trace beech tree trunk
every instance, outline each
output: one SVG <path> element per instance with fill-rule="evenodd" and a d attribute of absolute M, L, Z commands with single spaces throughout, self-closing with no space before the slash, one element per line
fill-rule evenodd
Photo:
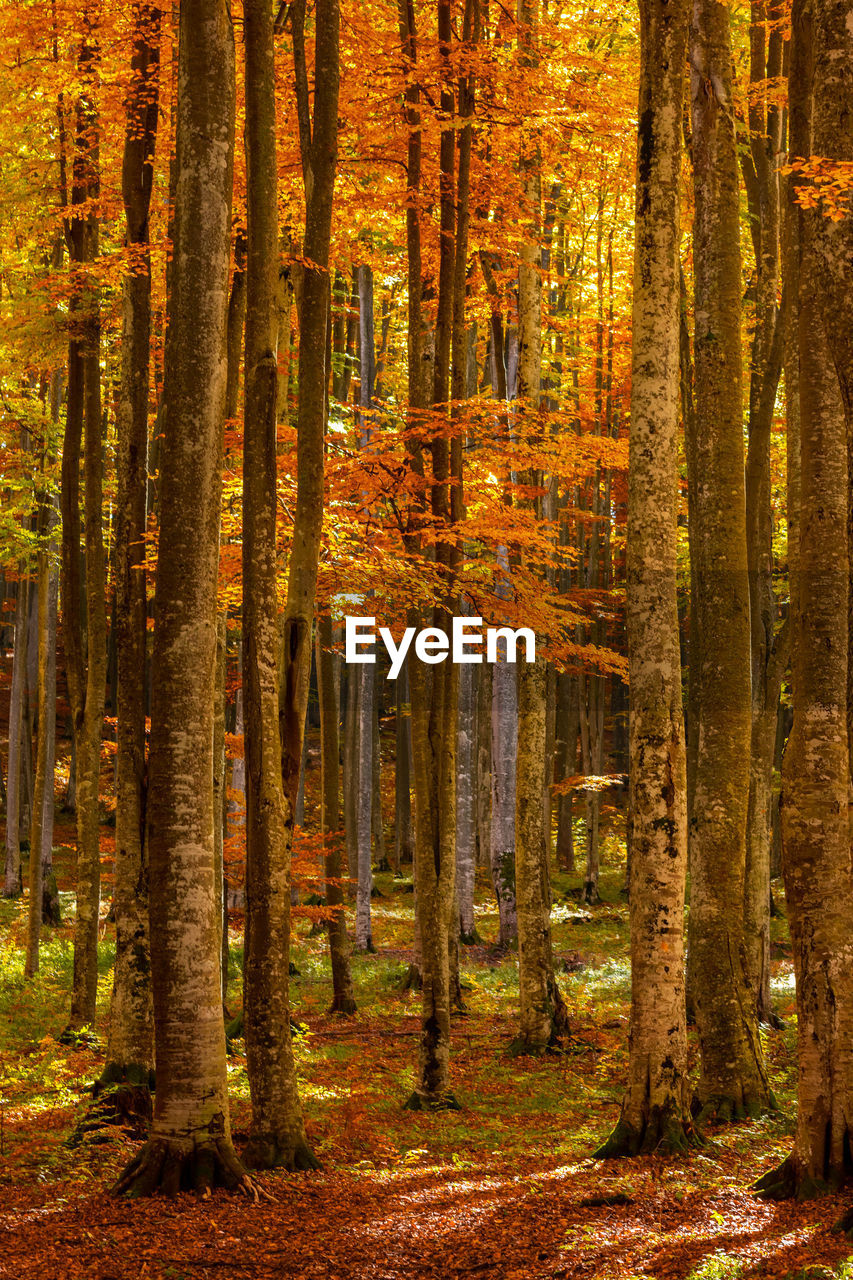
<path fill-rule="evenodd" d="M 475 801 L 476 769 L 476 691 L 474 666 L 465 664 L 460 670 L 457 736 L 457 813 L 456 840 L 459 937 L 462 944 L 471 945 L 478 940 L 474 917 L 474 898 L 476 863 L 476 806 Z"/>
<path fill-rule="evenodd" d="M 274 310 L 278 252 L 273 13 L 267 0 L 247 0 L 244 6 L 246 109 L 247 233 L 243 498 L 243 669 L 247 811 L 245 1010 L 247 1065 L 252 1103 L 252 1121 L 244 1160 L 249 1167 L 314 1168 L 317 1163 L 306 1141 L 293 1057 L 288 994 L 290 907 L 289 860 L 296 796 L 286 802 L 282 782 L 278 711 L 276 568 L 276 433 L 278 392 Z"/>
<path fill-rule="evenodd" d="M 115 556 L 116 574 L 115 620 L 117 657 L 117 779 L 115 880 L 116 954 L 107 1057 L 101 1083 L 121 1080 L 147 1088 L 154 1063 L 154 1037 L 148 909 L 148 871 L 145 835 L 146 779 L 145 740 L 145 666 L 147 642 L 147 611 L 144 539 L 147 521 L 149 367 L 151 274 L 148 225 L 159 102 L 160 10 L 145 0 L 139 0 L 134 10 L 135 30 L 122 176 L 128 242 L 133 252 L 133 268 L 125 281 L 121 392 L 117 408 L 117 463 L 118 491 Z"/>
<path fill-rule="evenodd" d="M 518 710 L 514 845 L 519 964 L 520 1028 L 514 1047 L 516 1052 L 541 1053 L 556 1041 L 565 1024 L 565 1008 L 556 985 L 551 944 L 545 797 L 547 716 L 547 662 L 538 654 L 534 663 L 520 663 L 517 678 Z M 541 155 L 534 130 L 523 132 L 519 168 L 529 220 L 520 252 L 518 310 L 519 355 L 518 378 L 519 401 L 527 418 L 528 439 L 533 435 L 540 406 L 541 366 Z M 534 67 L 537 61 L 539 0 L 518 0 L 519 54 L 523 66 Z M 541 492 L 547 484 L 541 471 L 529 471 L 524 478 L 532 490 Z M 543 516 L 542 497 L 529 502 L 536 515 Z"/>
<path fill-rule="evenodd" d="M 798 1118 L 793 1150 L 783 1164 L 760 1179 L 757 1186 L 768 1198 L 806 1197 L 849 1181 L 853 1172 L 853 969 L 850 962 L 851 886 L 848 809 L 849 789 L 849 472 L 851 337 L 838 323 L 849 305 L 851 236 L 848 217 L 837 232 L 824 225 L 825 212 L 818 207 L 794 210 L 799 248 L 799 392 L 800 486 L 797 611 L 794 617 L 794 719 L 783 762 L 782 789 L 783 867 L 797 991 L 798 1061 Z M 849 163 L 853 156 L 849 103 L 853 85 L 853 35 L 849 27 L 849 7 L 838 0 L 795 0 L 792 13 L 791 88 L 791 155 L 795 159 L 815 154 Z M 853 1216 L 848 1210 L 838 1225 L 849 1231 Z"/>
<path fill-rule="evenodd" d="M 411 1109 L 430 1110 L 458 1107 L 449 1087 L 451 985 L 449 955 L 450 933 L 455 897 L 456 859 L 456 733 L 458 702 L 458 666 L 446 661 L 435 667 L 415 659 L 409 666 L 412 736 L 412 767 L 415 801 L 415 888 L 421 952 L 422 992 L 421 1031 L 415 1088 L 406 1105 Z M 413 77 L 406 94 L 409 129 L 408 180 L 415 197 L 406 209 L 409 288 L 409 409 L 414 422 L 431 404 L 439 415 L 449 416 L 453 290 L 455 255 L 455 106 L 451 75 L 451 0 L 439 0 L 437 12 L 438 51 L 440 68 L 442 125 L 439 152 L 441 229 L 433 383 L 429 389 L 424 368 L 429 347 L 424 330 L 420 222 L 416 199 L 420 184 L 421 146 L 419 91 L 414 75 L 417 64 L 416 31 L 413 0 L 399 0 L 400 30 L 404 59 Z M 430 439 L 431 473 L 427 479 L 431 518 L 436 527 L 447 528 L 453 523 L 450 492 L 451 452 L 446 436 L 440 430 Z M 447 630 L 453 613 L 452 586 L 455 551 L 445 539 L 432 552 L 447 584 L 443 604 L 428 612 L 433 625 Z M 412 531 L 406 539 L 411 554 L 429 553 L 418 534 L 418 519 L 424 508 L 416 503 Z M 426 475 L 421 445 L 409 440 L 409 463 L 417 475 Z M 427 620 L 422 610 L 411 609 L 408 623 L 420 628 Z"/>
<path fill-rule="evenodd" d="M 402 866 L 413 863 L 413 834 L 411 800 L 411 742 L 408 691 L 408 663 L 404 662 L 403 668 L 397 678 L 395 690 L 395 874 L 402 875 Z"/>
<path fill-rule="evenodd" d="M 343 833 L 341 827 L 340 778 L 339 710 L 335 676 L 335 656 L 333 650 L 333 629 L 331 616 L 325 614 L 318 622 L 316 649 L 316 661 L 320 707 L 322 784 L 321 823 L 324 845 L 326 907 L 336 912 L 327 921 L 332 974 L 333 994 L 330 1012 L 352 1015 L 356 1010 L 350 963 L 350 947 L 345 918 L 342 856 Z"/>
<path fill-rule="evenodd" d="M 218 1185 L 250 1191 L 252 1185 L 231 1144 L 220 978 L 220 927 L 215 894 L 213 793 L 213 732 L 220 499 L 227 362 L 226 338 L 234 124 L 234 47 L 230 15 L 224 0 L 185 0 L 181 3 L 178 78 L 176 192 L 173 273 L 165 363 L 165 436 L 160 482 L 160 525 L 152 673 L 148 806 L 151 948 L 156 1045 L 156 1098 L 150 1139 L 118 1180 L 114 1191 L 135 1196 Z"/>
<path fill-rule="evenodd" d="M 42 921 L 43 871 L 42 850 L 47 786 L 53 786 L 53 774 L 49 714 L 52 710 L 49 687 L 50 596 L 53 579 L 50 562 L 51 547 L 49 543 L 39 546 L 37 570 L 37 674 L 39 712 L 35 779 L 30 833 L 28 922 L 25 964 L 25 977 L 31 978 L 39 971 L 39 949 Z M 42 495 L 42 537 L 47 538 L 49 499 Z"/>
<path fill-rule="evenodd" d="M 678 474 L 679 326 L 678 246 L 682 105 L 688 10 L 685 0 L 641 0 L 641 56 L 638 125 L 628 526 L 627 607 L 631 701 L 630 738 L 630 804 L 632 819 L 630 882 L 632 997 L 628 1086 L 619 1123 L 597 1154 L 604 1157 L 686 1146 L 692 1134 L 684 1000 L 683 927 L 686 856 L 686 776 L 676 589 L 676 525 Z"/>
<path fill-rule="evenodd" d="M 691 818 L 692 859 L 690 945 L 696 973 L 693 997 L 701 1047 L 702 1070 L 698 1091 L 703 1113 L 725 1121 L 755 1114 L 772 1102 L 759 1038 L 755 994 L 748 988 L 744 967 L 744 886 L 752 720 L 750 670 L 750 605 L 747 561 L 743 433 L 738 174 L 732 91 L 732 58 L 728 9 L 713 0 L 694 0 L 690 33 L 694 190 L 696 489 L 693 499 L 692 571 L 696 576 L 697 623 L 702 639 L 696 706 L 699 721 L 695 788 Z"/>
<path fill-rule="evenodd" d="M 6 826 L 5 855 L 4 896 L 8 898 L 19 897 L 22 892 L 22 880 L 20 842 L 20 806 L 22 773 L 21 758 L 23 711 L 26 671 L 26 657 L 28 634 L 28 606 L 30 583 L 21 572 L 17 585 L 17 596 L 15 616 L 12 676 L 9 717 L 9 743 L 7 767 Z"/>
<path fill-rule="evenodd" d="M 752 0 L 750 36 L 749 147 L 740 147 L 751 225 L 755 262 L 755 318 L 752 341 L 749 398 L 749 438 L 746 469 L 747 547 L 751 625 L 752 726 L 744 904 L 744 951 L 746 976 L 755 999 L 759 1021 L 771 1022 L 769 949 L 772 786 L 776 723 L 782 679 L 788 658 L 788 625 L 775 634 L 778 607 L 773 587 L 773 525 L 771 463 L 771 433 L 783 351 L 783 317 L 778 304 L 780 261 L 780 203 L 778 159 L 782 144 L 783 110 L 768 96 L 767 87 L 778 81 L 783 69 L 783 0 Z"/>
<path fill-rule="evenodd" d="M 86 268 L 99 256 L 98 218 L 90 207 L 74 215 L 74 207 L 95 199 L 99 191 L 99 128 L 94 96 L 97 74 L 97 54 L 86 14 L 87 33 L 78 58 L 82 84 L 76 110 L 76 140 L 73 170 L 72 211 L 67 235 L 74 283 L 75 336 L 69 341 L 66 428 L 62 464 L 61 506 L 63 525 L 62 567 L 63 631 L 67 678 L 75 744 L 77 846 L 74 963 L 69 1034 L 94 1024 L 97 992 L 97 945 L 100 899 L 99 783 L 106 672 L 105 560 L 102 531 L 102 434 L 100 368 L 100 326 L 98 286 Z M 80 555 L 79 472 L 81 438 L 83 453 L 83 489 L 85 564 L 85 612 Z M 86 644 L 84 652 L 81 618 L 86 617 Z"/>
<path fill-rule="evenodd" d="M 498 642 L 498 661 L 492 668 L 491 783 L 490 866 L 499 913 L 498 945 L 509 947 L 516 940 L 518 930 L 516 902 L 515 869 L 515 808 L 518 717 L 517 668 L 506 662 L 506 643 L 501 637 Z"/>

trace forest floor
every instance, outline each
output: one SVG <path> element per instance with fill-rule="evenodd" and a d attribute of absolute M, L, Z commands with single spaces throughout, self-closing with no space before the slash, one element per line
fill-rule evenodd
<path fill-rule="evenodd" d="M 786 1027 L 766 1034 L 766 1046 L 780 1114 L 708 1133 L 707 1146 L 684 1157 L 595 1162 L 590 1154 L 615 1122 L 626 1074 L 630 984 L 623 858 L 618 839 L 606 838 L 601 907 L 579 908 L 574 877 L 555 878 L 554 943 L 573 1030 L 567 1052 L 538 1060 L 507 1056 L 517 1016 L 516 965 L 485 945 L 461 950 L 469 1015 L 454 1020 L 452 1080 L 462 1111 L 430 1116 L 401 1109 L 413 1084 L 419 996 L 398 991 L 412 937 L 412 882 L 379 875 L 372 916 L 377 955 L 353 957 L 359 1013 L 350 1020 L 325 1015 L 330 995 L 325 940 L 299 919 L 293 957 L 301 973 L 292 980 L 293 1011 L 304 1029 L 295 1046 L 308 1132 L 324 1168 L 309 1175 L 265 1174 L 259 1179 L 274 1201 L 255 1204 L 223 1193 L 130 1203 L 111 1198 L 107 1190 L 139 1141 L 115 1128 L 102 1141 L 69 1148 L 65 1142 L 91 1099 L 85 1088 L 100 1073 L 114 947 L 110 925 L 102 927 L 97 1045 L 75 1049 L 56 1042 L 66 1020 L 71 973 L 71 929 L 67 924 L 44 938 L 41 976 L 23 983 L 24 904 L 0 904 L 0 1278 L 59 1280 L 256 1280 L 268 1277 L 379 1280 L 419 1277 L 497 1280 L 635 1280 L 645 1277 L 709 1280 L 760 1277 L 797 1280 L 853 1280 L 853 1246 L 831 1230 L 842 1206 L 835 1198 L 796 1204 L 763 1204 L 749 1192 L 755 1178 L 788 1153 L 795 1122 L 794 988 L 784 922 L 774 920 L 774 995 Z M 237 1052 L 229 1060 L 233 1127 L 238 1146 L 249 1124 L 246 1059 Z M 496 935 L 496 919 L 485 882 L 478 891 L 477 926 L 486 942 Z M 70 851 L 57 856 L 64 907 L 70 910 Z M 239 921 L 232 921 L 232 956 L 239 961 Z M 73 832 L 59 827 L 56 842 L 71 845 Z"/>

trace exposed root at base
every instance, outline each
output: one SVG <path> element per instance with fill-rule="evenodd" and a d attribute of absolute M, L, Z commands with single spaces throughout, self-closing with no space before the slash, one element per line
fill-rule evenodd
<path fill-rule="evenodd" d="M 352 996 L 335 996 L 328 1010 L 328 1014 L 338 1014 L 349 1017 L 353 1016 L 357 1011 L 357 1006 L 355 1000 Z"/>
<path fill-rule="evenodd" d="M 677 1116 L 672 1110 L 654 1107 L 643 1128 L 639 1130 L 622 1117 L 606 1141 L 592 1154 L 595 1159 L 629 1158 L 655 1152 L 666 1154 L 682 1153 L 703 1145 L 704 1141 L 700 1131 L 687 1119 Z"/>
<path fill-rule="evenodd" d="M 403 1105 L 405 1110 L 428 1112 L 455 1111 L 461 1111 L 461 1105 L 452 1093 L 448 1091 L 440 1095 L 434 1096 L 424 1095 L 415 1090 Z"/>
<path fill-rule="evenodd" d="M 697 1122 L 700 1127 L 707 1123 L 721 1124 L 736 1123 L 755 1119 L 764 1114 L 777 1110 L 776 1100 L 771 1093 L 766 1100 L 746 1095 L 740 1098 L 722 1095 L 711 1095 L 703 1101 L 694 1098 L 693 1111 Z"/>
<path fill-rule="evenodd" d="M 399 984 L 398 990 L 402 993 L 409 991 L 418 991 L 422 990 L 423 984 L 422 973 L 416 964 L 410 964 Z"/>
<path fill-rule="evenodd" d="M 799 1163 L 790 1155 L 782 1164 L 767 1172 L 754 1183 L 752 1188 L 761 1200 L 780 1201 L 789 1199 L 808 1200 L 831 1192 L 834 1188 L 829 1183 L 815 1178 L 800 1169 Z M 851 1211 L 851 1221 L 853 1221 L 853 1211 Z"/>
<path fill-rule="evenodd" d="M 206 1196 L 215 1186 L 237 1192 L 256 1202 L 269 1196 L 249 1176 L 236 1154 L 230 1141 L 222 1138 L 189 1147 L 161 1138 L 151 1138 L 126 1168 L 112 1188 L 112 1194 L 134 1199 L 151 1196 L 159 1192 L 171 1197 L 182 1191 L 194 1191 Z"/>
<path fill-rule="evenodd" d="M 293 1140 L 268 1134 L 251 1135 L 245 1148 L 242 1153 L 242 1160 L 246 1168 L 262 1170 L 281 1169 L 291 1172 L 311 1171 L 321 1168 L 321 1164 L 312 1151 L 306 1140 L 302 1139 Z"/>

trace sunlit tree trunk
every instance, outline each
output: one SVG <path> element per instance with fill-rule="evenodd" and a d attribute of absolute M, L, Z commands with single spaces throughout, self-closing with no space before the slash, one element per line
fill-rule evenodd
<path fill-rule="evenodd" d="M 180 12 L 176 196 L 173 273 L 165 363 L 165 438 L 160 481 L 160 524 L 152 675 L 148 805 L 151 947 L 156 1043 L 156 1099 L 150 1139 L 117 1181 L 115 1191 L 136 1196 L 220 1185 L 249 1191 L 251 1185 L 231 1143 L 220 978 L 220 927 L 215 896 L 213 793 L 213 735 L 218 561 L 224 407 L 227 375 L 226 335 L 234 125 L 234 42 L 229 11 L 223 0 L 183 0 Z"/>
<path fill-rule="evenodd" d="M 613 1156 L 686 1146 L 691 1132 L 683 974 L 683 924 L 686 859 L 686 780 L 676 586 L 676 530 L 678 478 L 679 322 L 678 249 L 682 106 L 688 11 L 685 0 L 641 0 L 641 50 L 637 155 L 627 567 L 627 611 L 631 697 L 630 774 L 632 829 L 630 876 L 632 995 L 628 1086 L 618 1124 L 598 1155 Z"/>

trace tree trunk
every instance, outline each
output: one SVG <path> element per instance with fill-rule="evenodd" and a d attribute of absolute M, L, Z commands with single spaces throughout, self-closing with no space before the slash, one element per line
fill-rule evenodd
<path fill-rule="evenodd" d="M 498 639 L 498 661 L 492 669 L 492 761 L 490 855 L 491 874 L 499 912 L 498 944 L 508 948 L 515 940 L 518 932 L 515 887 L 515 810 L 518 713 L 516 667 L 506 662 L 505 640 Z"/>
<path fill-rule="evenodd" d="M 450 985 L 449 938 L 455 898 L 456 736 L 458 697 L 458 666 L 446 661 L 434 667 L 416 659 L 409 667 L 412 733 L 412 765 L 415 799 L 415 870 L 416 904 L 420 927 L 422 986 L 421 1031 L 415 1089 L 406 1105 L 410 1108 L 431 1110 L 458 1107 L 449 1087 L 451 989 Z M 450 63 L 452 32 L 450 0 L 438 0 L 437 25 L 442 122 L 439 159 L 440 239 L 435 354 L 431 394 L 426 382 L 423 356 L 428 353 L 422 308 L 420 215 L 415 197 L 406 212 L 409 285 L 409 414 L 416 420 L 431 405 L 442 418 L 449 416 L 451 343 L 455 249 L 455 105 Z M 453 523 L 450 493 L 451 449 L 441 429 L 430 439 L 431 473 L 427 481 L 433 526 L 446 528 Z M 414 530 L 406 539 L 410 554 L 433 554 L 449 585 L 441 605 L 429 611 L 433 625 L 447 630 L 454 610 L 449 583 L 456 560 L 448 538 L 429 550 Z M 408 164 L 409 186 L 416 194 L 420 185 L 421 140 L 418 86 L 414 78 L 406 93 L 409 134 Z M 417 64 L 416 33 L 413 0 L 399 0 L 400 30 L 405 62 L 413 73 Z M 409 440 L 409 463 L 415 474 L 425 475 L 421 446 Z M 422 611 L 411 609 L 408 624 L 421 627 L 426 619 Z"/>
<path fill-rule="evenodd" d="M 476 815 L 477 861 L 480 867 L 490 868 L 491 833 L 492 745 L 492 683 L 493 669 L 490 664 L 484 664 L 478 670 L 477 676 L 476 783 Z"/>
<path fill-rule="evenodd" d="M 101 1083 L 121 1080 L 146 1088 L 155 1063 L 148 910 L 148 872 L 145 836 L 146 782 L 145 739 L 145 664 L 147 644 L 147 609 L 144 541 L 147 517 L 149 365 L 151 276 L 148 225 L 158 113 L 160 50 L 160 11 L 145 0 L 138 0 L 134 13 L 136 27 L 131 67 L 133 79 L 128 104 L 123 170 L 123 186 L 128 243 L 134 248 L 133 269 L 125 279 L 121 393 L 117 409 L 117 456 L 118 494 L 115 549 L 116 581 L 115 611 L 117 662 L 117 773 L 115 878 L 116 956 L 107 1057 Z"/>
<path fill-rule="evenodd" d="M 213 791 L 213 735 L 218 559 L 224 410 L 227 372 L 226 335 L 234 125 L 234 48 L 230 15 L 223 0 L 182 0 L 178 76 L 177 165 L 173 273 L 165 363 L 165 442 L 160 481 L 160 524 L 152 675 L 148 805 L 151 949 L 156 1045 L 156 1096 L 151 1138 L 117 1181 L 115 1191 L 136 1196 L 221 1185 L 251 1191 L 251 1184 L 231 1144 L 219 955 L 220 927 L 215 898 Z"/>
<path fill-rule="evenodd" d="M 372 880 L 371 857 L 371 838 L 373 807 L 373 774 L 372 765 L 373 743 L 375 664 L 363 664 L 359 673 L 357 776 L 356 828 L 357 840 L 357 884 L 355 930 L 355 945 L 358 950 L 368 952 L 373 950 L 371 931 L 371 898 Z"/>
<path fill-rule="evenodd" d="M 63 557 L 62 562 L 64 645 L 75 746 L 77 845 L 74 963 L 69 1033 L 94 1024 L 97 992 L 97 946 L 100 897 L 99 796 L 100 754 L 106 671 L 105 559 L 102 532 L 102 428 L 100 374 L 100 322 L 97 284 L 86 269 L 98 256 L 98 221 L 91 209 L 70 218 L 69 247 L 76 288 L 72 302 L 78 334 L 69 342 L 66 429 L 62 466 Z M 78 58 L 82 84 L 77 110 L 72 206 L 97 198 L 99 190 L 99 127 L 93 96 L 97 74 L 95 45 L 91 40 L 86 16 L 87 33 Z M 81 436 L 83 444 L 85 579 L 85 612 L 80 559 L 79 472 Z M 86 649 L 84 657 L 80 619 L 86 617 Z"/>
<path fill-rule="evenodd" d="M 697 705 L 699 733 L 691 830 L 692 843 L 690 945 L 696 968 L 694 998 L 703 1067 L 698 1092 L 704 1114 L 726 1121 L 757 1113 L 772 1101 L 758 1033 L 755 997 L 747 985 L 744 969 L 744 889 L 751 732 L 750 665 L 750 609 L 746 537 L 742 408 L 738 169 L 733 114 L 732 59 L 728 9 L 713 0 L 694 0 L 691 32 L 694 194 L 696 473 L 692 570 L 696 576 L 697 623 L 702 638 Z"/>
<path fill-rule="evenodd" d="M 21 755 L 28 627 L 28 605 L 30 582 L 21 572 L 17 585 L 12 676 L 9 717 L 9 742 L 7 770 L 6 830 L 4 896 L 8 898 L 19 897 L 22 892 L 22 879 L 20 845 L 20 806 L 22 771 Z"/>
<path fill-rule="evenodd" d="M 266 0 L 247 0 L 244 9 L 246 107 L 247 231 L 243 485 L 243 671 L 247 797 L 245 1010 L 247 1065 L 252 1104 L 250 1134 L 244 1157 L 248 1167 L 314 1168 L 317 1163 L 306 1141 L 293 1057 L 288 991 L 290 931 L 290 851 L 296 796 L 286 802 L 282 782 L 278 711 L 276 567 L 276 474 L 277 360 L 274 342 L 274 316 L 278 250 L 273 12 Z"/>
<path fill-rule="evenodd" d="M 845 372 L 850 351 L 850 333 L 839 347 L 838 315 L 849 302 L 849 232 L 829 233 L 819 204 L 807 210 L 794 207 L 799 247 L 799 366 L 800 488 L 797 611 L 794 615 L 794 722 L 783 760 L 782 789 L 783 866 L 797 990 L 798 1072 L 798 1118 L 793 1150 L 781 1167 L 765 1175 L 756 1186 L 769 1198 L 806 1197 L 851 1179 L 853 1048 L 853 974 L 849 961 L 851 883 L 848 810 L 850 745 L 848 733 L 849 483 Z M 791 85 L 791 159 L 817 154 L 850 163 L 853 151 L 848 105 L 853 84 L 853 39 L 848 25 L 849 7 L 835 0 L 795 0 L 792 14 Z M 838 1225 L 849 1231 L 853 1216 L 848 1210 Z M 809 98 L 813 88 L 813 118 L 809 129 Z"/>
<path fill-rule="evenodd" d="M 545 807 L 547 712 L 547 664 L 540 654 L 534 662 L 521 663 L 517 677 L 517 745 L 514 846 L 519 965 L 520 1027 L 514 1046 L 516 1052 L 540 1053 L 556 1042 L 565 1024 L 565 1007 L 557 988 L 554 972 L 550 926 L 550 892 L 546 893 L 548 864 Z M 540 403 L 541 371 L 541 155 L 535 131 L 523 130 L 519 169 L 530 220 L 520 252 L 518 307 L 519 360 L 518 377 L 519 401 L 527 418 L 528 438 L 533 440 Z M 518 9 L 520 61 L 524 67 L 534 67 L 538 60 L 538 0 L 519 0 Z M 540 492 L 547 487 L 542 471 L 531 470 L 523 477 L 528 487 Z M 542 497 L 527 502 L 536 517 L 544 516 Z"/>
<path fill-rule="evenodd" d="M 401 875 L 403 866 L 413 863 L 413 838 L 411 796 L 411 743 L 408 689 L 408 664 L 406 660 L 395 684 L 395 873 Z"/>
<path fill-rule="evenodd" d="M 467 664 L 460 669 L 457 738 L 457 808 L 456 847 L 459 939 L 464 945 L 472 945 L 479 941 L 474 918 L 474 900 L 476 861 L 475 749 L 476 705 L 475 668 Z"/>
<path fill-rule="evenodd" d="M 628 1086 L 619 1123 L 598 1153 L 603 1156 L 631 1155 L 660 1147 L 683 1148 L 691 1136 L 683 967 L 683 925 L 686 860 L 686 782 L 676 584 L 676 524 L 678 468 L 679 329 L 678 288 L 679 190 L 683 80 L 686 51 L 687 6 L 684 0 L 643 0 L 641 7 L 641 56 L 638 126 L 628 527 L 627 608 L 631 702 L 630 746 L 632 1003 Z"/>
<path fill-rule="evenodd" d="M 42 921 L 42 904 L 43 874 L 42 853 L 46 790 L 53 782 L 48 716 L 51 709 L 49 694 L 49 648 L 50 640 L 49 623 L 51 582 L 50 545 L 39 546 L 37 573 L 37 676 L 39 710 L 36 769 L 30 833 L 28 926 L 24 976 L 30 978 L 39 972 L 39 949 Z M 42 520 L 41 534 L 46 538 L 48 517 Z M 45 516 L 49 501 L 42 497 L 42 507 Z"/>
<path fill-rule="evenodd" d="M 350 947 L 344 911 L 344 891 L 342 882 L 340 785 L 339 710 L 335 679 L 332 618 L 325 614 L 318 622 L 316 656 L 321 725 L 322 798 L 321 821 L 324 845 L 326 907 L 336 912 L 326 920 L 332 972 L 333 996 L 330 1012 L 352 1015 L 356 1010 L 350 964 Z"/>

